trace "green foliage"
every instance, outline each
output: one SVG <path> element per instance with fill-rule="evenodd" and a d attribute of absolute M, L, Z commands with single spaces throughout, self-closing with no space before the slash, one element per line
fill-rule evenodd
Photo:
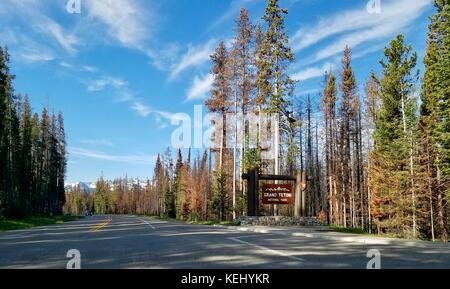
<path fill-rule="evenodd" d="M 32 113 L 28 99 L 14 94 L 12 83 L 14 76 L 9 73 L 9 55 L 6 49 L 0 48 L 0 209 L 6 217 L 14 216 L 19 217 L 31 215 L 47 215 L 51 216 L 61 214 L 64 201 L 64 182 L 66 167 L 65 137 L 61 113 L 57 118 L 54 114 L 50 115 L 47 108 L 44 108 L 41 117 L 36 114 L 31 117 Z"/>
<path fill-rule="evenodd" d="M 391 233 L 406 237 L 411 235 L 414 219 L 413 215 L 417 208 L 414 204 L 413 191 L 414 174 L 411 173 L 416 169 L 413 164 L 416 151 L 412 145 L 417 142 L 417 129 L 416 100 L 413 96 L 413 89 L 418 78 L 418 72 L 414 71 L 417 61 L 417 56 L 410 46 L 405 45 L 404 36 L 400 35 L 390 42 L 390 46 L 385 48 L 385 58 L 380 62 L 383 68 L 383 76 L 380 82 L 380 89 L 381 107 L 377 115 L 375 135 L 375 150 L 372 154 L 373 164 L 371 173 L 373 193 L 372 204 L 373 216 L 380 232 Z"/>
<path fill-rule="evenodd" d="M 75 221 L 84 218 L 79 216 L 57 216 L 53 217 L 31 217 L 20 219 L 3 219 L 5 220 L 0 219 L 0 231 L 9 231 L 14 230 L 29 229 L 34 227 L 50 225 L 57 224 L 61 224 L 67 222 Z"/>
<path fill-rule="evenodd" d="M 96 186 L 96 190 L 93 195 L 93 206 L 95 213 L 100 214 L 104 214 L 113 213 L 115 212 L 115 208 L 114 204 L 115 204 L 114 196 L 110 193 L 110 189 L 108 184 L 102 177 L 97 181 Z"/>
<path fill-rule="evenodd" d="M 289 45 L 289 40 L 287 34 L 287 30 L 285 26 L 285 15 L 288 14 L 288 10 L 279 7 L 278 0 L 269 0 L 263 18 L 266 23 L 266 31 L 260 47 L 260 57 L 258 61 L 259 75 L 258 87 L 260 91 L 264 93 L 268 104 L 266 110 L 270 113 L 278 113 L 283 110 L 288 103 L 284 96 L 288 93 L 289 88 L 292 82 L 287 73 L 288 65 L 293 62 L 295 58 Z"/>
<path fill-rule="evenodd" d="M 226 178 L 225 173 L 222 168 L 218 168 L 220 169 L 215 173 L 215 177 L 213 193 L 212 200 L 212 210 L 218 220 L 225 221 L 226 215 L 230 209 L 227 207 L 228 199 L 226 183 Z"/>
<path fill-rule="evenodd" d="M 360 234 L 368 234 L 367 231 L 364 230 L 360 228 L 350 228 L 346 227 L 336 226 L 332 225 L 334 226 L 329 226 L 331 230 L 342 233 Z"/>
<path fill-rule="evenodd" d="M 249 170 L 254 169 L 260 167 L 261 163 L 261 150 L 258 148 L 249 148 L 244 152 L 243 163 L 243 170 L 244 172 L 248 172 Z"/>

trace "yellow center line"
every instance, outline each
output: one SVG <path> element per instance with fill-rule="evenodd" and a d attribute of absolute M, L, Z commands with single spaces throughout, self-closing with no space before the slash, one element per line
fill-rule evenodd
<path fill-rule="evenodd" d="M 96 232 L 110 224 L 112 221 L 112 216 L 109 216 L 107 220 L 99 224 L 98 224 L 90 229 L 89 231 L 92 232 Z"/>

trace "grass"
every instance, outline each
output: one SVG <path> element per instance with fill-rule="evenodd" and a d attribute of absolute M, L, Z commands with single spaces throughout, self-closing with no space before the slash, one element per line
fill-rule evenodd
<path fill-rule="evenodd" d="M 154 217 L 160 220 L 175 222 L 190 224 L 197 225 L 213 226 L 213 225 L 232 226 L 239 226 L 236 223 L 228 221 L 219 221 L 215 220 L 203 221 L 197 221 L 193 220 L 185 221 L 177 219 L 166 217 L 168 216 L 165 216 L 161 217 Z"/>
<path fill-rule="evenodd" d="M 231 226 L 237 226 L 239 225 L 233 222 L 227 221 L 189 221 L 188 223 L 190 224 L 205 225 L 211 226 L 214 225 Z"/>
<path fill-rule="evenodd" d="M 6 219 L 0 220 L 0 232 L 4 231 L 8 231 L 25 229 L 29 229 L 34 227 L 65 223 L 66 222 L 75 221 L 80 219 L 83 217 L 73 216 L 56 216 L 54 217 L 30 217 L 19 219 Z"/>
<path fill-rule="evenodd" d="M 366 231 L 362 229 L 358 228 L 347 228 L 339 226 L 332 225 L 328 227 L 337 232 L 344 233 L 359 234 L 364 235 L 368 235 L 370 234 Z"/>

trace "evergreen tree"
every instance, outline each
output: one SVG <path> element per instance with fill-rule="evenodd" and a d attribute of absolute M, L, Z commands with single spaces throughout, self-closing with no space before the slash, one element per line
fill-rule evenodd
<path fill-rule="evenodd" d="M 371 195 L 372 193 L 370 184 L 372 168 L 371 159 L 369 156 L 373 151 L 375 146 L 373 136 L 376 127 L 377 115 L 380 109 L 381 104 L 380 95 L 380 84 L 378 79 L 374 72 L 371 72 L 370 76 L 366 82 L 365 89 L 365 110 L 364 114 L 365 124 L 366 150 L 367 148 L 366 163 L 366 184 L 367 188 L 366 190 L 367 194 L 366 199 L 367 205 L 367 216 L 368 232 L 372 234 L 372 224 Z"/>
<path fill-rule="evenodd" d="M 109 186 L 108 184 L 102 176 L 96 183 L 96 189 L 93 195 L 93 206 L 95 213 L 100 214 L 104 214 L 108 213 L 108 209 L 110 205 L 108 202 Z"/>
<path fill-rule="evenodd" d="M 417 237 L 416 216 L 416 196 L 414 180 L 414 158 L 413 154 L 414 134 L 416 124 L 415 100 L 412 94 L 419 73 L 414 70 L 417 60 L 417 56 L 410 46 L 405 45 L 403 35 L 399 35 L 391 41 L 390 46 L 385 48 L 385 58 L 380 62 L 383 68 L 383 76 L 380 82 L 381 109 L 377 116 L 375 136 L 375 149 L 372 155 L 372 164 L 371 183 L 373 192 L 372 203 L 372 213 L 379 232 L 387 232 L 408 237 Z"/>
<path fill-rule="evenodd" d="M 0 214 L 3 208 L 3 213 L 8 214 L 11 208 L 11 196 L 12 192 L 11 175 L 11 118 L 13 110 L 13 94 L 12 81 L 15 77 L 10 73 L 9 66 L 9 60 L 10 62 L 9 54 L 6 48 L 0 47 L 0 207 Z"/>
<path fill-rule="evenodd" d="M 56 187 L 57 185 L 57 194 L 56 198 L 57 214 L 62 213 L 62 209 L 65 202 L 65 177 L 67 168 L 66 149 L 66 141 L 63 116 L 61 112 L 58 113 L 57 121 L 56 136 L 58 157 L 57 180 Z"/>
<path fill-rule="evenodd" d="M 212 200 L 212 209 L 214 214 L 218 220 L 225 221 L 228 211 L 228 201 L 226 185 L 226 178 L 222 168 L 219 168 L 216 172 L 215 176 L 213 193 Z"/>
<path fill-rule="evenodd" d="M 218 114 L 220 119 L 218 123 L 215 123 L 216 127 L 216 137 L 219 137 L 219 152 L 218 165 L 221 166 L 224 164 L 224 156 L 226 152 L 227 144 L 227 114 L 230 110 L 230 88 L 228 68 L 228 64 L 229 54 L 225 46 L 223 40 L 216 49 L 214 54 L 210 57 L 213 63 L 211 72 L 214 77 L 214 79 L 211 91 L 211 96 L 205 103 L 209 111 Z"/>
<path fill-rule="evenodd" d="M 326 85 L 324 89 L 322 103 L 322 109 L 324 114 L 325 128 L 325 145 L 326 149 L 325 154 L 328 193 L 329 209 L 329 219 L 331 223 L 337 224 L 339 223 L 340 201 L 337 195 L 338 189 L 336 188 L 338 175 L 337 170 L 337 160 L 336 156 L 337 150 L 337 120 L 336 113 L 337 91 L 336 77 L 331 71 L 326 77 Z"/>
<path fill-rule="evenodd" d="M 33 161 L 32 156 L 33 139 L 32 136 L 33 131 L 32 122 L 32 114 L 28 96 L 25 96 L 23 104 L 22 112 L 22 116 L 20 128 L 21 139 L 22 141 L 20 149 L 21 150 L 20 163 L 20 178 L 21 176 L 20 185 L 20 198 L 19 203 L 21 208 L 26 212 L 31 213 L 32 209 L 32 203 L 31 205 L 32 195 Z"/>
<path fill-rule="evenodd" d="M 362 182 L 363 184 L 361 137 L 361 123 L 360 119 L 361 115 L 359 97 L 357 89 L 356 77 L 351 66 L 351 49 L 347 46 L 344 51 L 344 56 L 342 62 L 343 66 L 341 74 L 341 83 L 340 88 L 341 92 L 339 144 L 340 168 L 340 183 L 343 219 L 343 226 L 351 225 L 353 227 L 357 226 L 356 221 L 363 218 L 357 214 L 362 214 L 363 206 L 359 204 L 362 199 L 363 189 Z"/>
<path fill-rule="evenodd" d="M 40 142 L 39 117 L 37 113 L 34 113 L 33 117 L 31 121 L 31 142 L 32 146 L 31 151 L 31 176 L 32 174 L 30 197 L 31 209 L 30 214 L 37 214 L 39 211 L 40 200 L 39 196 L 40 176 L 40 164 L 41 159 Z"/>
<path fill-rule="evenodd" d="M 166 186 L 166 178 L 164 170 L 164 167 L 162 163 L 160 155 L 158 154 L 155 166 L 154 173 L 154 182 L 155 192 L 154 196 L 153 201 L 155 208 L 155 214 L 159 216 L 163 213 L 163 209 L 162 207 L 164 199 L 163 200 L 164 193 Z"/>
<path fill-rule="evenodd" d="M 435 228 L 441 239 L 448 240 L 448 210 L 445 205 L 444 194 L 450 195 L 450 99 L 450 33 L 450 1 L 436 0 L 437 13 L 431 17 L 429 28 L 427 49 L 424 61 L 425 69 L 421 97 L 422 102 L 421 109 L 420 125 L 422 145 L 422 155 L 426 156 L 423 160 L 423 164 L 426 168 L 427 178 L 427 189 L 430 201 L 429 206 L 430 214 L 429 228 L 433 240 L 435 235 Z"/>
<path fill-rule="evenodd" d="M 260 69 L 258 83 L 259 89 L 267 100 L 268 107 L 265 108 L 268 112 L 276 114 L 277 118 L 277 122 L 274 134 L 274 152 L 275 156 L 274 169 L 274 174 L 279 174 L 280 167 L 279 163 L 280 153 L 280 142 L 281 138 L 280 131 L 281 116 L 289 117 L 290 113 L 286 109 L 288 104 L 287 93 L 292 82 L 287 73 L 288 67 L 294 60 L 294 56 L 289 46 L 289 41 L 284 21 L 284 16 L 288 14 L 288 10 L 279 7 L 278 0 L 269 0 L 263 18 L 266 24 L 266 31 L 260 49 L 260 63 L 258 68 Z"/>

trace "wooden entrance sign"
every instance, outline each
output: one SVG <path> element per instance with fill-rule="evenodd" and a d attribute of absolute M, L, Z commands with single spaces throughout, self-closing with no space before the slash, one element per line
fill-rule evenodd
<path fill-rule="evenodd" d="M 247 206 L 247 216 L 259 216 L 259 180 L 282 181 L 292 181 L 295 185 L 295 190 L 293 185 L 277 185 L 263 185 L 262 189 L 263 197 L 263 204 L 274 204 L 287 205 L 295 203 L 295 207 L 294 211 L 296 216 L 306 216 L 305 205 L 305 199 L 304 190 L 306 187 L 306 177 L 304 173 L 298 172 L 295 177 L 283 175 L 269 175 L 259 174 L 256 169 L 253 170 L 249 170 L 247 174 L 243 174 L 242 178 L 247 181 L 247 197 L 248 201 Z"/>
<path fill-rule="evenodd" d="M 293 190 L 293 186 L 289 184 L 264 184 L 262 188 L 262 192 L 263 196 L 262 200 L 263 204 L 269 205 L 273 204 L 280 205 L 291 205 L 294 201 Z"/>

